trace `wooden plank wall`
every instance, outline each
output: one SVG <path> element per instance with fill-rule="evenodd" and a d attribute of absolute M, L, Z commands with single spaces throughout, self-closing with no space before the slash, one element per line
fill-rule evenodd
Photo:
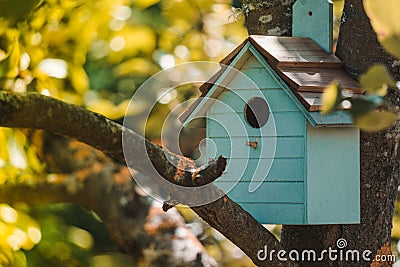
<path fill-rule="evenodd" d="M 229 84 L 230 89 L 223 92 L 218 99 L 223 103 L 216 102 L 209 110 L 207 117 L 207 158 L 214 158 L 221 154 L 228 158 L 228 165 L 225 174 L 217 180 L 216 185 L 225 191 L 229 191 L 228 195 L 240 204 L 258 220 L 262 223 L 291 224 L 305 224 L 305 187 L 304 183 L 305 163 L 305 117 L 281 87 L 262 65 L 252 55 L 242 68 L 242 72 L 255 81 L 254 88 L 249 88 L 248 83 L 242 83 L 242 77 L 234 77 Z M 260 129 L 253 128 L 244 120 L 244 107 L 247 100 L 256 96 L 261 96 L 267 99 L 271 112 L 270 117 L 266 125 Z M 257 150 L 246 145 L 246 141 L 258 141 Z M 258 189 L 249 193 L 250 183 L 260 183 Z"/>
<path fill-rule="evenodd" d="M 310 224 L 332 224 L 359 223 L 360 217 L 360 169 L 359 162 L 360 158 L 359 151 L 359 129 L 354 127 L 341 127 L 333 128 L 315 127 L 307 126 L 307 133 L 307 222 Z"/>

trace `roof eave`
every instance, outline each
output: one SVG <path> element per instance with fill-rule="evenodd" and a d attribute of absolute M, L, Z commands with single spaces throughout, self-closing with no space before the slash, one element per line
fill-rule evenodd
<path fill-rule="evenodd" d="M 201 117 L 205 117 L 209 99 L 214 99 L 218 97 L 221 92 L 217 91 L 218 86 L 230 70 L 226 67 L 227 65 L 234 66 L 236 65 L 246 51 L 250 51 L 265 68 L 276 80 L 282 87 L 292 100 L 298 107 L 313 127 L 332 127 L 336 126 L 343 127 L 353 125 L 353 121 L 350 115 L 345 111 L 337 111 L 325 116 L 318 111 L 309 111 L 300 100 L 289 86 L 270 65 L 265 58 L 251 42 L 251 37 L 249 37 L 221 61 L 221 70 L 216 73 L 210 80 L 202 85 L 200 91 L 201 89 L 202 94 L 179 118 L 185 127 L 195 118 Z"/>
<path fill-rule="evenodd" d="M 323 126 L 327 127 L 332 126 L 350 126 L 354 123 L 350 115 L 344 111 L 337 111 L 327 115 L 322 115 L 320 111 L 311 111 L 307 110 L 285 81 L 278 75 L 276 71 L 272 69 L 272 68 L 265 59 L 258 51 L 257 48 L 252 45 L 248 48 L 253 54 L 260 62 L 278 82 L 304 115 L 310 124 L 314 127 Z"/>

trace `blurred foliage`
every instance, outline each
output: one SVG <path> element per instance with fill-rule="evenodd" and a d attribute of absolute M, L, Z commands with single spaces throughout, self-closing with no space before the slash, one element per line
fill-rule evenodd
<path fill-rule="evenodd" d="M 380 64 L 372 66 L 365 74 L 361 76 L 359 81 L 361 87 L 365 93 L 361 96 L 356 96 L 349 92 L 343 91 L 340 83 L 333 82 L 324 92 L 323 99 L 322 113 L 327 114 L 335 110 L 344 109 L 349 111 L 355 124 L 362 129 L 366 131 L 380 131 L 392 125 L 397 119 L 397 115 L 389 111 L 376 110 L 384 104 L 384 98 L 388 91 L 389 87 L 398 90 L 396 82 L 393 80 L 385 66 Z M 364 6 L 366 12 L 382 46 L 390 53 L 400 59 L 400 25 L 399 27 L 400 2 L 393 0 L 388 1 L 383 5 L 379 4 L 375 1 L 371 0 L 364 0 Z"/>
<path fill-rule="evenodd" d="M 344 5 L 344 0 L 333 0 L 333 30 L 334 48 L 335 51 L 336 47 L 336 40 L 338 39 L 341 22 L 341 18 Z"/>
<path fill-rule="evenodd" d="M 142 82 L 158 71 L 180 63 L 196 60 L 218 61 L 248 35 L 242 21 L 233 20 L 230 0 L 29 0 L 18 1 L 3 0 L 0 4 L 0 89 L 16 92 L 35 91 L 64 101 L 82 106 L 116 120 L 124 116 L 132 95 Z M 0 266 L 132 266 L 129 260 L 116 253 L 107 237 L 106 230 L 96 216 L 73 205 L 62 205 L 34 207 L 23 205 L 10 206 L 0 203 Z M 0 128 L 0 185 L 8 183 L 34 184 L 47 179 L 48 171 L 41 159 L 41 151 L 29 131 Z M 155 108 L 158 114 L 167 114 L 178 102 L 188 99 L 199 92 L 192 86 L 183 86 L 179 91 L 159 102 Z M 139 116 L 148 103 L 136 103 L 127 113 L 135 122 L 137 129 L 143 128 L 145 121 Z M 157 138 L 157 130 L 163 118 L 159 116 L 152 116 L 148 134 L 149 138 Z M 146 100 L 150 103 L 157 102 L 164 88 L 154 88 Z"/>
<path fill-rule="evenodd" d="M 38 207 L 31 207 L 27 210 L 33 217 L 37 218 L 37 222 L 41 225 L 42 229 L 41 233 L 42 235 L 41 241 L 31 250 L 25 252 L 28 263 L 28 266 L 61 266 L 59 267 L 80 266 L 84 267 L 91 266 L 105 266 L 109 267 L 128 266 L 132 266 L 131 260 L 126 256 L 118 254 L 105 233 L 106 231 L 104 225 L 95 214 L 84 209 L 79 206 L 70 204 L 58 204 L 54 205 L 45 205 Z"/>
<path fill-rule="evenodd" d="M 26 214 L 13 208 L 6 204 L 0 204 L 0 262 L 1 266 L 27 266 L 27 260 L 25 254 L 20 250 L 29 250 L 41 240 L 41 232 L 39 224 L 36 221 Z"/>
<path fill-rule="evenodd" d="M 0 85 L 2 89 L 17 92 L 33 91 L 79 105 L 113 119 L 120 119 L 124 115 L 131 96 L 141 83 L 155 73 L 172 65 L 195 60 L 207 60 L 218 61 L 234 48 L 247 34 L 242 21 L 234 21 L 238 16 L 232 13 L 230 0 L 27 0 L 16 1 L 2 0 L 0 4 Z M 6 204 L 0 204 L 0 266 L 131 266 L 129 260 L 116 253 L 107 236 L 103 225 L 95 215 L 76 206 L 66 204 L 35 207 L 20 204 L 12 207 Z M 0 128 L 0 185 L 7 183 L 18 183 L 33 184 L 48 178 L 47 168 L 40 160 L 40 149 L 36 147 L 27 131 Z M 380 105 L 387 88 L 393 84 L 381 67 L 376 67 L 363 78 L 369 97 L 353 100 L 341 95 L 340 85 L 332 85 L 328 91 L 330 95 L 336 95 L 336 99 L 331 98 L 328 112 L 347 99 L 353 107 L 360 106 L 362 112 L 373 113 L 376 119 L 381 119 L 375 108 Z M 364 0 L 367 12 L 382 44 L 392 54 L 399 57 L 398 16 L 399 4 L 394 0 L 379 6 L 372 0 Z M 198 235 L 213 256 L 226 266 L 251 265 L 241 251 L 231 248 L 228 242 L 211 228 L 202 225 Z M 158 103 L 154 109 L 157 114 L 167 114 L 176 104 L 197 94 L 194 85 L 180 87 L 173 96 Z M 136 103 L 128 113 L 136 123 L 138 130 L 146 123 L 140 115 L 147 103 Z M 148 137 L 156 138 L 163 116 L 152 116 L 148 126 Z M 335 0 L 335 37 L 338 31 L 343 0 Z M 153 104 L 163 93 L 163 88 L 156 88 L 149 95 L 147 101 Z M 196 218 L 183 212 L 187 220 L 194 224 L 199 223 Z M 369 125 L 371 117 L 365 118 L 360 122 Z M 233 6 L 240 7 L 240 1 L 234 0 Z M 387 121 L 392 119 L 386 113 Z"/>
<path fill-rule="evenodd" d="M 342 90 L 341 84 L 336 82 L 331 83 L 325 90 L 323 94 L 323 104 L 321 112 L 327 114 L 335 110 L 344 109 L 350 113 L 356 126 L 365 131 L 379 131 L 390 126 L 396 121 L 397 117 L 395 114 L 388 111 L 376 110 L 383 102 L 389 85 L 394 85 L 394 81 L 390 77 L 386 69 L 383 65 L 377 65 L 370 68 L 367 73 L 360 78 L 360 85 L 365 91 L 364 95 L 354 95 L 350 92 Z"/>
<path fill-rule="evenodd" d="M 377 35 L 379 41 L 384 48 L 395 57 L 400 58 L 400 20 L 399 16 L 400 10 L 400 2 L 396 0 L 386 0 L 384 6 L 380 5 L 377 1 L 371 0 L 363 0 L 365 10 L 370 19 L 372 25 Z"/>

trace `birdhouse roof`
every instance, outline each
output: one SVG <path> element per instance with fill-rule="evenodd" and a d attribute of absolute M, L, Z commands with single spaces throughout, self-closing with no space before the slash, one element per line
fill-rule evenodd
<path fill-rule="evenodd" d="M 359 85 L 343 68 L 344 65 L 342 61 L 334 55 L 326 52 L 311 39 L 302 37 L 288 37 L 266 36 L 251 35 L 221 61 L 221 69 L 212 77 L 207 82 L 200 86 L 201 96 L 181 115 L 180 120 L 185 122 L 201 103 L 203 98 L 207 98 L 209 92 L 219 78 L 225 71 L 243 49 L 248 49 L 249 46 L 253 46 L 277 75 L 277 78 L 283 80 L 287 85 L 290 91 L 301 104 L 304 108 L 303 110 L 308 113 L 306 117 L 311 117 L 318 118 L 312 125 L 328 124 L 351 124 L 351 119 L 347 118 L 344 123 L 343 118 L 347 116 L 342 113 L 338 112 L 328 118 L 323 119 L 319 112 L 322 106 L 322 94 L 325 88 L 334 81 L 339 82 L 344 90 L 352 94 L 362 94 L 363 92 Z"/>

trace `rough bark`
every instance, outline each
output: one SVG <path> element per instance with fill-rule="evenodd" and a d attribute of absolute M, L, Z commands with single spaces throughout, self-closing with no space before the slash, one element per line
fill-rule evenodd
<path fill-rule="evenodd" d="M 6 127 L 42 129 L 52 133 L 59 134 L 75 138 L 88 144 L 100 150 L 124 164 L 126 163 L 123 152 L 121 138 L 122 134 L 128 135 L 131 149 L 140 149 L 144 139 L 132 131 L 99 115 L 78 107 L 39 94 L 13 94 L 5 92 L 0 92 L 0 126 Z M 218 200 L 198 207 L 193 207 L 194 211 L 209 224 L 222 233 L 246 253 L 257 265 L 264 266 L 268 263 L 260 261 L 257 257 L 257 253 L 266 244 L 272 249 L 279 251 L 283 248 L 275 236 L 266 229 L 237 204 L 227 197 L 217 187 L 212 186 L 208 195 L 223 195 Z M 212 162 L 208 167 L 194 168 L 189 159 L 178 157 L 182 161 L 189 164 L 191 171 L 180 171 L 166 159 L 167 155 L 177 157 L 146 140 L 146 149 L 139 153 L 148 153 L 159 174 L 168 181 L 179 185 L 196 186 L 213 181 L 221 175 L 225 167 L 226 160 L 220 157 L 217 161 Z M 96 189 L 98 185 L 94 182 L 92 191 L 86 193 L 85 198 L 95 198 L 97 193 L 102 195 L 111 185 Z M 132 158 L 129 166 L 133 167 L 144 174 L 148 174 L 148 170 L 143 167 L 143 161 L 139 158 Z M 178 198 L 181 203 L 190 203 L 192 197 L 203 197 L 196 194 L 181 196 L 179 191 L 172 191 L 174 198 Z M 97 206 L 99 214 L 114 214 L 111 204 L 108 209 L 103 211 L 107 206 Z M 273 266 L 297 266 L 291 262 L 279 262 L 274 258 Z M 105 183 L 111 183 L 110 178 L 105 177 Z M 120 226 L 124 230 L 123 219 Z"/>
<path fill-rule="evenodd" d="M 281 243 L 276 240 L 273 235 L 260 225 L 239 206 L 226 197 L 209 204 L 193 208 L 202 218 L 236 244 L 259 265 L 279 266 L 294 265 L 286 262 L 259 262 L 256 254 L 265 245 L 277 251 L 284 248 L 288 251 L 293 248 L 297 250 L 310 249 L 321 251 L 329 247 L 336 248 L 337 238 L 345 238 L 349 244 L 345 249 L 372 250 L 371 259 L 375 254 L 390 250 L 389 245 L 394 201 L 398 183 L 399 163 L 397 162 L 399 137 L 395 126 L 394 128 L 375 134 L 362 133 L 361 142 L 361 224 L 357 225 L 286 226 L 283 227 Z M 123 160 L 123 156 L 119 133 L 127 130 L 99 116 L 92 117 L 89 112 L 53 101 L 47 102 L 43 96 L 33 96 L 39 102 L 33 106 L 29 95 L 13 95 L 0 93 L 0 114 L 8 114 L 0 117 L 0 125 L 10 127 L 20 127 L 43 128 L 49 131 L 74 137 L 102 150 L 117 159 Z M 378 62 L 386 64 L 397 79 L 399 75 L 398 64 L 380 48 L 363 10 L 361 1 L 346 0 L 342 26 L 336 54 L 346 63 L 346 68 L 354 77 L 358 76 L 372 64 Z M 246 16 L 246 24 L 251 34 L 290 34 L 290 24 L 291 16 L 286 14 L 290 12 L 293 1 L 256 1 L 251 0 L 244 2 L 243 10 Z M 207 176 L 195 183 L 191 181 L 193 172 L 186 172 L 177 183 L 192 186 L 212 181 L 222 173 L 221 168 L 225 163 L 217 160 L 216 166 L 210 168 L 212 177 Z M 368 266 L 370 262 L 325 261 L 313 263 L 309 262 L 301 263 L 302 266 Z M 175 181 L 176 169 L 162 164 L 156 169 L 161 173 L 166 172 L 166 180 Z M 392 90 L 389 96 L 389 107 L 398 106 L 400 97 Z M 163 149 L 145 143 L 156 152 L 151 156 L 164 155 Z M 132 148 L 141 141 L 140 137 L 132 133 Z M 54 112 L 53 105 L 60 105 L 60 112 Z M 136 164 L 140 164 L 140 159 L 135 159 Z M 168 162 L 164 156 L 161 162 Z M 388 263 L 382 263 L 378 266 L 386 266 Z M 269 12 L 273 12 L 273 16 L 268 16 Z"/>
<path fill-rule="evenodd" d="M 357 225 L 288 226 L 283 226 L 281 242 L 287 251 L 294 249 L 299 250 L 314 249 L 319 252 L 330 247 L 337 250 L 336 241 L 340 238 L 346 239 L 348 244 L 346 249 L 356 249 L 360 251 L 372 250 L 371 258 L 380 253 L 390 254 L 390 239 L 394 206 L 398 184 L 399 167 L 398 150 L 399 135 L 397 129 L 399 122 L 393 128 L 374 134 L 362 132 L 360 144 L 361 156 L 361 223 Z M 354 0 L 345 0 L 345 5 L 337 48 L 337 54 L 345 63 L 346 70 L 356 79 L 372 65 L 378 63 L 386 65 L 396 80 L 400 80 L 399 62 L 385 52 L 378 42 L 363 8 L 362 1 Z M 285 5 L 284 1 L 250 1 L 245 1 L 245 7 L 250 4 L 258 7 L 259 11 L 247 12 L 246 25 L 250 34 L 258 34 L 271 35 L 271 30 L 277 25 L 287 25 L 287 29 L 281 29 L 281 33 L 291 33 L 289 18 L 282 17 L 282 7 L 275 7 L 274 3 Z M 308 262 L 300 263 L 301 266 L 368 266 L 370 262 L 331 261 L 327 260 L 322 262 Z M 387 98 L 389 103 L 385 106 L 393 111 L 398 111 L 399 102 L 399 95 L 397 91 L 391 90 Z M 261 24 L 262 16 L 269 14 L 271 12 L 281 12 L 278 21 L 272 21 L 267 24 Z M 389 262 L 374 262 L 372 266 L 391 266 Z M 260 7 L 271 8 L 264 11 Z"/>
<path fill-rule="evenodd" d="M 354 225 L 332 225 L 299 227 L 287 226 L 283 227 L 282 241 L 284 246 L 288 248 L 305 249 L 313 248 L 320 252 L 330 246 L 337 249 L 336 242 L 340 237 L 348 240 L 346 250 L 354 249 L 361 252 L 367 250 L 372 251 L 371 258 L 380 253 L 391 254 L 390 241 L 394 203 L 398 186 L 399 165 L 397 148 L 399 140 L 397 125 L 380 133 L 361 133 L 360 147 L 361 159 L 360 167 L 361 171 L 361 223 Z M 344 61 L 346 70 L 356 79 L 372 65 L 378 63 L 386 65 L 396 79 L 399 80 L 399 67 L 391 56 L 386 53 L 379 44 L 363 8 L 362 1 L 356 0 L 346 0 L 341 25 L 336 54 Z M 371 262 L 364 262 L 360 256 L 360 262 L 338 261 L 328 261 L 314 264 L 306 263 L 300 265 L 305 266 L 369 266 Z M 387 107 L 392 109 L 400 104 L 398 92 L 393 90 L 389 93 Z M 391 266 L 390 262 L 373 262 L 374 266 Z"/>
<path fill-rule="evenodd" d="M 242 8 L 246 21 L 246 27 L 249 33 L 253 35 L 264 35 L 287 36 L 291 36 L 292 11 L 292 7 L 295 1 L 296 0 L 266 0 L 262 1 L 258 0 L 244 0 Z"/>
<path fill-rule="evenodd" d="M 43 129 L 50 132 L 75 138 L 98 149 L 117 160 L 130 166 L 135 166 L 137 170 L 146 175 L 153 175 L 144 155 L 148 155 L 154 168 L 170 183 L 181 186 L 194 187 L 209 184 L 221 175 L 225 168 L 226 160 L 222 157 L 206 166 L 198 169 L 192 160 L 171 153 L 145 139 L 131 130 L 124 127 L 98 114 L 89 112 L 82 108 L 59 101 L 55 99 L 34 93 L 18 94 L 9 93 L 2 91 L 0 95 L 0 125 L 7 127 L 15 127 Z M 123 150 L 122 135 L 126 137 L 126 151 Z M 126 159 L 124 153 L 129 155 Z M 179 165 L 182 169 L 175 167 Z"/>
<path fill-rule="evenodd" d="M 42 148 L 40 155 L 45 163 L 50 174 L 45 181 L 32 184 L 22 183 L 3 184 L 0 188 L 0 202 L 11 204 L 21 202 L 32 204 L 45 204 L 63 202 L 76 203 L 96 212 L 103 221 L 114 244 L 123 252 L 130 256 L 135 263 L 144 262 L 152 266 L 184 266 L 200 264 L 202 266 L 218 266 L 214 259 L 210 257 L 199 241 L 187 227 L 181 215 L 174 209 L 167 213 L 163 213 L 158 205 L 154 206 L 155 201 L 149 197 L 139 193 L 141 191 L 134 182 L 127 168 L 111 160 L 102 153 L 82 143 L 58 136 L 43 134 L 35 132 L 37 146 Z M 179 253 L 175 252 L 178 247 Z"/>

